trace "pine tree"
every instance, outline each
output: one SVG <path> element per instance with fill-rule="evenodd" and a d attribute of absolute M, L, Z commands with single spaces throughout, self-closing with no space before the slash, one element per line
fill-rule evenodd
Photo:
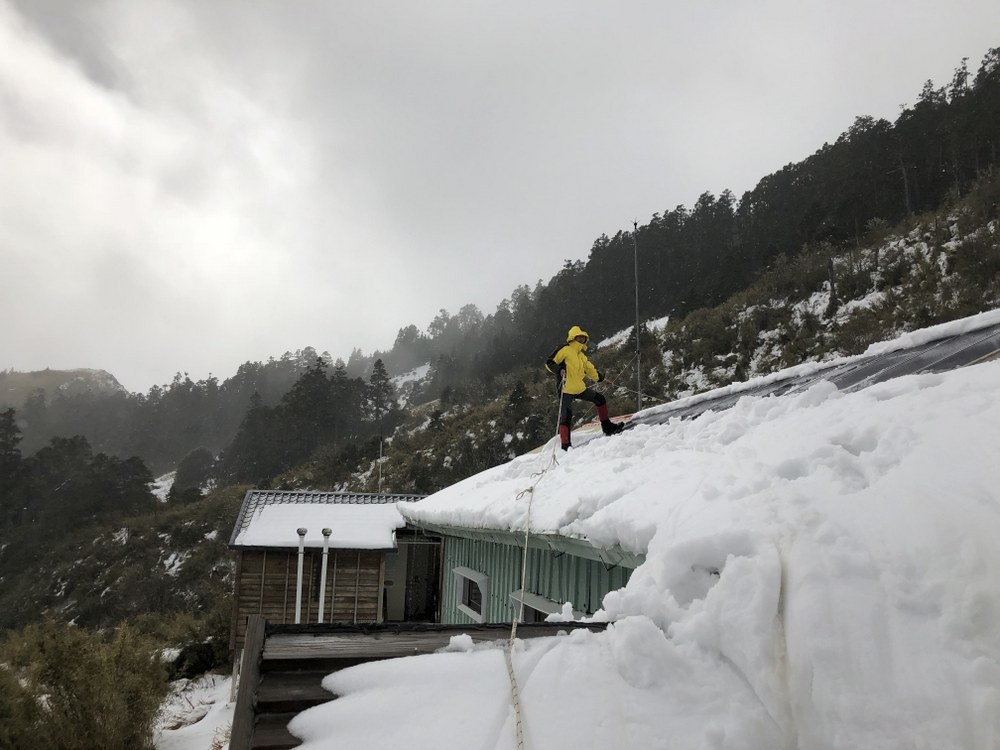
<path fill-rule="evenodd" d="M 332 418 L 333 406 L 329 379 L 326 374 L 326 362 L 321 358 L 316 358 L 313 364 L 299 379 L 282 400 L 280 409 L 284 438 L 287 463 L 293 465 L 307 456 L 320 445 L 327 436 Z"/>
<path fill-rule="evenodd" d="M 260 394 L 255 391 L 251 397 L 249 407 L 233 441 L 223 454 L 219 462 L 219 475 L 221 480 L 228 483 L 257 483 L 269 479 L 279 473 L 284 467 L 273 442 L 276 422 L 275 411 L 264 406 Z"/>
<path fill-rule="evenodd" d="M 0 413 L 0 528 L 16 522 L 21 504 L 17 494 L 22 475 L 23 462 L 19 446 L 21 435 L 16 419 L 16 412 L 12 408 Z"/>
<path fill-rule="evenodd" d="M 395 408 L 395 389 L 381 359 L 377 359 L 374 364 L 367 391 L 367 401 L 370 417 L 381 433 L 385 418 Z"/>
<path fill-rule="evenodd" d="M 526 387 L 522 380 L 518 380 L 508 398 L 508 407 L 520 415 L 523 409 L 531 400 Z"/>

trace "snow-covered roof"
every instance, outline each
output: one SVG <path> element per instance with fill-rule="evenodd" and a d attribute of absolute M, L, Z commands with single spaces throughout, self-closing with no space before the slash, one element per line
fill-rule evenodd
<path fill-rule="evenodd" d="M 819 362 L 808 362 L 745 381 L 735 383 L 644 410 L 637 417 L 639 421 L 661 423 L 671 418 L 696 416 L 710 409 L 717 411 L 729 407 L 745 395 L 764 396 L 804 391 L 821 380 L 831 382 L 841 391 L 858 390 L 876 383 L 909 374 L 946 371 L 996 355 L 1000 345 L 1000 309 L 908 333 L 889 341 L 872 344 L 863 354 Z"/>
<path fill-rule="evenodd" d="M 1000 735 L 1000 544 L 1000 360 L 946 371 L 907 375 L 848 392 L 822 380 L 798 392 L 741 398 L 729 409 L 639 426 L 611 438 L 596 437 L 552 462 L 552 451 L 515 459 L 407 506 L 406 516 L 443 523 L 555 532 L 646 553 L 624 588 L 608 594 L 595 618 L 612 622 L 607 631 L 514 644 L 511 657 L 527 747 L 796 749 L 865 748 L 994 748 Z M 329 675 L 323 684 L 339 698 L 300 714 L 289 726 L 307 749 L 358 745 L 489 750 L 514 747 L 512 692 L 501 647 L 471 646 L 446 653 L 362 665 Z M 384 722 L 386 704 L 407 706 L 405 720 Z"/>
<path fill-rule="evenodd" d="M 250 490 L 246 494 L 230 540 L 230 547 L 297 547 L 299 543 L 297 529 L 306 528 L 305 547 L 323 547 L 322 529 L 331 528 L 330 547 L 344 549 L 391 549 L 395 547 L 395 530 L 406 525 L 397 508 L 398 501 L 415 502 L 421 499 L 421 495 L 344 493 L 308 491 L 278 491 Z"/>
<path fill-rule="evenodd" d="M 643 427 L 729 408 L 746 398 L 807 392 L 819 383 L 839 391 L 852 391 L 908 374 L 945 371 L 993 356 L 1000 350 L 1000 309 L 906 334 L 895 340 L 871 346 L 865 354 L 822 363 L 809 363 L 644 410 L 632 416 L 632 433 Z M 498 470 L 477 475 L 431 496 L 419 506 L 401 506 L 401 512 L 409 522 L 442 531 L 483 530 L 523 535 L 523 503 L 507 503 L 509 492 L 523 499 L 526 489 L 533 486 L 534 476 L 528 482 L 518 471 L 522 461 L 532 462 L 534 456 L 525 456 Z M 623 533 L 620 538 L 604 533 L 583 533 L 579 527 L 565 524 L 566 510 L 560 507 L 547 519 L 537 507 L 532 514 L 532 532 L 537 540 L 553 545 L 561 538 L 574 540 L 575 554 L 582 554 L 587 543 L 597 550 L 618 550 L 639 560 L 645 554 L 643 534 Z M 574 442 L 578 447 L 598 434 L 594 430 L 574 430 Z M 487 498 L 501 486 L 501 500 L 492 504 Z M 509 485 L 501 478 L 506 470 L 512 475 Z M 584 498 L 594 494 L 595 490 L 580 489 Z M 533 463 L 529 476 L 540 470 Z M 489 492 L 480 488 L 489 484 Z"/>

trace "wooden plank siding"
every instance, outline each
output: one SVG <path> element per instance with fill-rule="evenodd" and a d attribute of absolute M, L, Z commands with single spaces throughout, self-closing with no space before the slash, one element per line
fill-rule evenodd
<path fill-rule="evenodd" d="M 238 574 L 235 594 L 237 615 L 234 621 L 233 648 L 243 648 L 248 616 L 258 615 L 275 624 L 291 624 L 295 622 L 296 589 L 298 558 L 297 550 L 281 549 L 244 549 L 239 551 Z M 384 580 L 384 553 L 379 550 L 329 550 L 323 621 L 339 623 L 378 622 L 382 620 L 382 592 Z M 308 550 L 304 553 L 301 618 L 302 624 L 318 622 L 319 591 L 322 557 L 321 550 Z"/>

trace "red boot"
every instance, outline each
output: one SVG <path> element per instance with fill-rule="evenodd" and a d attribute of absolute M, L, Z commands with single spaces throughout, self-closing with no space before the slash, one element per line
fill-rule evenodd
<path fill-rule="evenodd" d="M 559 425 L 559 434 L 561 442 L 561 448 L 565 451 L 571 447 L 570 436 L 570 429 L 569 425 Z"/>

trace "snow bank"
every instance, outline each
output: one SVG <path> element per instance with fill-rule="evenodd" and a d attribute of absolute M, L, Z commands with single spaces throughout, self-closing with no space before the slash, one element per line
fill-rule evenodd
<path fill-rule="evenodd" d="M 946 373 L 903 377 L 846 395 L 824 381 L 801 393 L 771 398 L 745 397 L 727 411 L 656 426 L 640 425 L 614 438 L 594 440 L 551 463 L 551 453 L 522 457 L 401 508 L 407 518 L 439 524 L 559 533 L 643 553 L 646 557 L 625 588 L 609 594 L 596 618 L 614 622 L 607 632 L 518 644 L 514 655 L 529 745 L 623 748 L 982 749 L 1000 747 L 1000 462 L 995 456 L 1000 440 L 1000 361 Z M 292 725 L 307 749 L 367 744 L 492 750 L 513 747 L 509 687 L 500 650 L 482 648 L 357 667 L 327 678 L 340 699 L 301 715 Z M 398 722 L 386 721 L 385 705 L 406 706 Z M 534 486 L 530 520 L 525 489 Z"/>
<path fill-rule="evenodd" d="M 207 674 L 193 680 L 182 679 L 172 683 L 170 694 L 163 704 L 154 735 L 155 750 L 209 750 L 216 741 L 222 748 L 227 746 L 226 738 L 232 723 L 234 704 L 227 701 L 232 687 L 232 680 L 217 674 Z"/>

